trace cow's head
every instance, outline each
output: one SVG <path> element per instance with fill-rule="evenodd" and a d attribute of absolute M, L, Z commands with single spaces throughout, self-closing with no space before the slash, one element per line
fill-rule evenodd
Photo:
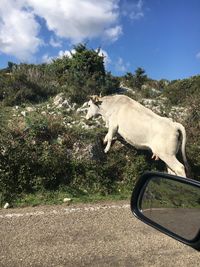
<path fill-rule="evenodd" d="M 101 102 L 101 97 L 96 95 L 92 95 L 91 97 L 90 95 L 90 101 L 89 99 L 88 106 L 89 106 L 88 109 L 86 116 L 87 121 L 88 120 L 93 117 L 99 114 L 99 105 L 100 105 L 102 101 Z"/>

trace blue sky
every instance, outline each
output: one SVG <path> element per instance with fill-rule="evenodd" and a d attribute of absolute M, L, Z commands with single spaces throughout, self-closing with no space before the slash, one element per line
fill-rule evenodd
<path fill-rule="evenodd" d="M 100 46 L 105 57 L 106 69 L 116 75 L 123 75 L 127 72 L 134 72 L 137 67 L 143 67 L 150 78 L 157 79 L 169 79 L 169 80 L 186 78 L 200 73 L 200 0 L 103 0 L 99 1 L 91 0 L 50 0 L 46 1 L 36 0 L 0 0 L 0 68 L 6 67 L 8 61 L 19 63 L 21 62 L 34 63 L 50 62 L 54 58 L 69 55 L 69 51 L 73 50 L 73 45 L 79 42 L 87 42 L 88 47 L 95 49 Z"/>

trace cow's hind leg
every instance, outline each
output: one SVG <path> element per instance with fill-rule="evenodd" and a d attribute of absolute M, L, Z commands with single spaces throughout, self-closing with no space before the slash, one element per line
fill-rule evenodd
<path fill-rule="evenodd" d="M 159 158 L 154 152 L 151 158 L 155 160 L 156 161 L 160 160 L 159 159 Z"/>
<path fill-rule="evenodd" d="M 166 163 L 168 167 L 168 172 L 170 173 L 174 173 L 179 176 L 186 177 L 185 169 L 183 164 L 178 161 L 175 156 L 171 156 L 165 155 L 166 156 L 162 156 L 161 159 Z M 170 168 L 171 171 L 169 171 Z"/>
<path fill-rule="evenodd" d="M 105 147 L 104 151 L 106 154 L 109 150 L 111 146 L 112 140 L 117 131 L 118 127 L 116 126 L 109 125 L 109 129 L 107 134 L 106 135 L 104 139 L 104 143 L 107 143 L 106 148 Z"/>

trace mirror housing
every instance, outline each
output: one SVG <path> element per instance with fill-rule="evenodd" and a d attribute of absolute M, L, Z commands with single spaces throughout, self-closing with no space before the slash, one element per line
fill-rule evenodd
<path fill-rule="evenodd" d="M 138 180 L 133 191 L 131 199 L 131 209 L 134 216 L 150 226 L 175 239 L 200 251 L 200 183 L 194 180 L 158 172 L 146 172 Z"/>

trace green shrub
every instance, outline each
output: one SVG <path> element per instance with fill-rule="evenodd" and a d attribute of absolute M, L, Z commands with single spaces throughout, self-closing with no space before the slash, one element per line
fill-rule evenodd
<path fill-rule="evenodd" d="M 178 80 L 173 81 L 168 84 L 164 89 L 163 93 L 169 100 L 172 105 L 177 105 L 181 104 L 182 105 L 187 105 L 187 98 L 193 95 L 194 98 L 194 95 L 198 94 L 200 86 L 200 74 L 199 76 L 195 76 L 188 79 Z"/>
<path fill-rule="evenodd" d="M 129 147 L 124 147 L 118 148 L 118 145 L 113 145 L 112 149 L 105 159 L 93 160 L 85 158 L 76 159 L 69 150 L 73 148 L 74 139 L 84 143 L 86 139 L 95 141 L 96 135 L 96 131 L 90 132 L 84 134 L 74 130 L 65 128 L 57 122 L 50 118 L 37 115 L 28 119 L 29 128 L 25 128 L 25 132 L 22 128 L 14 127 L 8 128 L 5 135 L 1 134 L 0 143 L 0 203 L 7 202 L 12 203 L 23 194 L 32 193 L 42 191 L 46 192 L 51 190 L 55 191 L 61 188 L 72 189 L 89 194 L 97 193 L 102 195 L 106 195 L 115 193 L 122 188 L 132 189 L 135 181 L 143 171 L 148 169 L 150 166 L 146 156 Z M 56 142 L 57 138 L 61 134 L 62 142 Z"/>
<path fill-rule="evenodd" d="M 188 116 L 186 121 L 185 124 L 187 135 L 187 146 L 186 144 L 187 153 L 192 173 L 194 179 L 200 180 L 200 122 L 199 124 L 200 118 L 200 94 L 198 91 L 196 94 L 192 96 L 187 98 L 187 109 Z"/>
<path fill-rule="evenodd" d="M 0 99 L 2 99 L 4 104 L 10 106 L 16 105 L 20 105 L 27 102 L 36 103 L 40 101 L 45 100 L 51 96 L 56 94 L 58 91 L 58 87 L 53 81 L 53 77 L 41 70 L 39 66 L 25 65 L 21 64 L 8 76 L 0 75 L 0 82 L 2 81 L 0 92 Z"/>
<path fill-rule="evenodd" d="M 41 115 L 41 114 L 34 112 L 33 115 L 31 113 L 30 115 L 25 117 L 26 128 L 26 132 L 28 132 L 28 134 L 36 143 L 46 141 L 53 142 L 57 139 L 59 135 L 65 133 L 65 129 L 62 116 L 53 116 L 45 114 L 46 115 Z"/>
<path fill-rule="evenodd" d="M 0 178 L 1 202 L 6 201 L 13 201 L 14 196 L 16 196 L 22 193 L 28 193 L 40 190 L 49 190 L 56 189 L 61 184 L 69 184 L 70 180 L 70 171 L 71 167 L 70 162 L 70 158 L 65 147 L 58 144 L 51 144 L 46 141 L 40 143 L 36 145 L 27 135 L 25 139 L 23 136 L 13 138 L 12 133 L 9 136 L 1 138 L 0 146 L 1 150 L 0 159 Z"/>

